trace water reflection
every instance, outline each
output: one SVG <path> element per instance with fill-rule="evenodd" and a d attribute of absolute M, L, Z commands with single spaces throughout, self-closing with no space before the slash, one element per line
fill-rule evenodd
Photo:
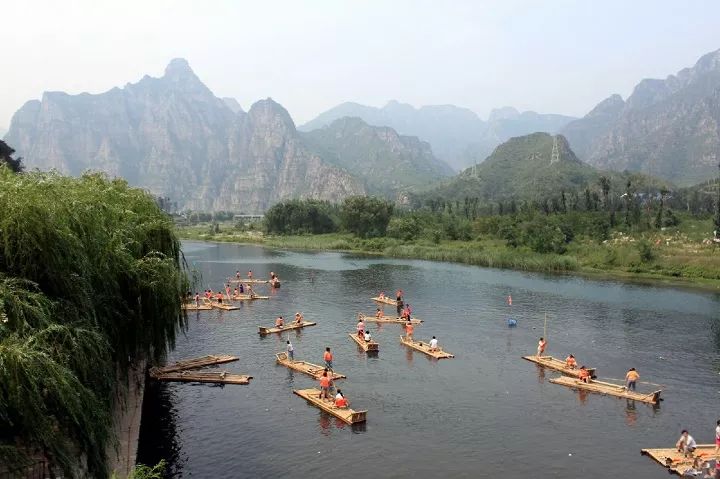
<path fill-rule="evenodd" d="M 625 410 L 626 416 L 626 424 L 631 427 L 636 425 L 637 419 L 637 413 L 636 404 L 634 400 L 627 399 L 626 402 L 626 406 Z"/>

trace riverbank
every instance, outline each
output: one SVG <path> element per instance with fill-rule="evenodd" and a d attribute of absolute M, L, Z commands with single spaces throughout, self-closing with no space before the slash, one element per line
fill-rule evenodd
<path fill-rule="evenodd" d="M 178 234 L 182 239 L 262 245 L 274 248 L 305 250 L 322 250 L 381 255 L 388 257 L 454 262 L 486 267 L 538 272 L 578 274 L 595 278 L 618 279 L 625 281 L 659 283 L 675 286 L 699 288 L 720 291 L 720 247 L 694 239 L 682 231 L 647 234 L 637 237 L 618 235 L 603 243 L 581 240 L 570 242 L 566 254 L 536 253 L 527 248 L 511 248 L 504 241 L 491 238 L 483 238 L 470 241 L 441 240 L 436 243 L 426 240 L 403 241 L 387 237 L 367 239 L 358 238 L 350 234 L 337 233 L 314 235 L 284 236 L 266 235 L 258 231 L 240 232 L 221 227 L 219 232 L 210 233 L 207 225 L 189 227 L 178 227 Z"/>

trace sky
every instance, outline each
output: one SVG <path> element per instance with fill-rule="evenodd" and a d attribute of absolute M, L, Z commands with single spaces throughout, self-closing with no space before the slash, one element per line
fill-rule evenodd
<path fill-rule="evenodd" d="M 720 48 L 720 0 L 585 1 L 557 0 L 451 1 L 398 0 L 186 1 L 182 0 L 62 1 L 3 1 L 0 45 L 3 63 L 0 84 L 0 129 L 8 127 L 13 113 L 28 100 L 41 98 L 44 91 L 86 92 L 98 93 L 139 80 L 143 75 L 161 76 L 171 58 L 185 57 L 197 75 L 218 97 L 234 96 L 246 111 L 253 102 L 269 96 L 284 105 L 299 125 L 345 100 L 380 107 L 392 98 L 412 105 L 449 104 L 468 107 L 485 119 L 492 108 L 510 106 L 525 110 L 581 116 L 615 92 L 626 98 L 642 78 L 663 78 L 695 63 L 701 55 Z"/>

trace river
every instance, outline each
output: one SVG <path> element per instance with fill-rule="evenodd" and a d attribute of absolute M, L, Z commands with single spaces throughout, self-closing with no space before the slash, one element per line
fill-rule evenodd
<path fill-rule="evenodd" d="M 246 477 L 337 477 L 560 478 L 666 478 L 667 470 L 640 454 L 640 448 L 672 447 L 684 427 L 701 443 L 713 443 L 715 423 L 720 414 L 720 295 L 712 293 L 422 261 L 388 259 L 335 253 L 287 252 L 240 245 L 187 242 L 183 247 L 189 265 L 202 273 L 202 288 L 218 289 L 225 278 L 250 269 L 264 279 L 274 270 L 284 282 L 269 300 L 246 303 L 239 310 L 190 313 L 188 333 L 180 337 L 169 361 L 209 354 L 234 354 L 241 358 L 223 369 L 255 377 L 249 385 L 152 384 L 146 391 L 138 459 L 149 465 L 165 458 L 169 463 L 169 477 L 223 478 Z M 289 333 L 297 358 L 321 364 L 325 346 L 333 347 L 336 370 L 349 378 L 337 382 L 355 409 L 368 409 L 366 426 L 352 428 L 325 414 L 292 393 L 292 389 L 316 387 L 314 379 L 274 364 L 274 353 L 283 351 L 287 334 L 259 338 L 257 326 L 270 326 L 278 314 L 289 318 L 298 310 L 318 325 Z M 622 378 L 629 367 L 637 368 L 643 381 L 662 384 L 664 401 L 657 407 L 596 394 L 583 394 L 547 381 L 556 375 L 520 358 L 534 352 L 547 314 L 548 353 L 560 358 L 572 352 L 581 363 L 597 368 L 599 378 Z M 357 312 L 374 313 L 375 305 L 369 298 L 382 290 L 391 293 L 402 287 L 415 315 L 426 321 L 414 331 L 417 338 L 437 336 L 442 346 L 457 357 L 436 361 L 399 345 L 400 325 L 370 325 L 381 350 L 376 357 L 367 357 L 346 334 L 354 330 Z M 505 326 L 508 315 L 519 321 L 516 329 Z M 639 383 L 639 391 L 657 388 Z M 512 294 L 512 312 L 505 301 Z"/>

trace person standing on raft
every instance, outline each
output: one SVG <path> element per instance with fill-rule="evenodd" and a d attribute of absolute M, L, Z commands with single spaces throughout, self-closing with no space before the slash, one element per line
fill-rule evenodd
<path fill-rule="evenodd" d="M 626 389 L 636 391 L 636 383 L 640 376 L 637 372 L 635 368 L 630 368 L 626 375 Z"/>
<path fill-rule="evenodd" d="M 327 374 L 327 372 L 324 372 L 319 381 L 321 391 L 319 397 L 320 399 L 324 399 L 328 400 L 329 398 L 330 379 Z"/>
<path fill-rule="evenodd" d="M 362 318 L 360 318 L 359 322 L 358 322 L 356 327 L 358 336 L 361 338 L 365 337 L 364 336 L 365 328 L 365 324 Z"/>
<path fill-rule="evenodd" d="M 294 348 L 292 344 L 288 338 L 287 343 L 287 352 L 288 358 L 292 361 L 294 361 Z"/>
<path fill-rule="evenodd" d="M 330 371 L 333 372 L 333 367 L 332 363 L 333 359 L 333 356 L 331 352 L 330 347 L 326 347 L 326 349 L 323 358 L 325 363 L 325 367 Z"/>
<path fill-rule="evenodd" d="M 430 351 L 434 352 L 438 350 L 438 341 L 434 335 L 429 343 Z"/>
<path fill-rule="evenodd" d="M 412 341 L 412 338 L 414 330 L 414 325 L 413 327 L 412 323 L 408 322 L 409 323 L 405 324 L 406 338 L 411 341 Z"/>
<path fill-rule="evenodd" d="M 545 351 L 547 343 L 543 337 L 542 336 L 539 340 L 537 350 L 537 357 L 540 357 Z"/>
<path fill-rule="evenodd" d="M 200 306 L 200 296 L 198 292 L 196 292 L 194 297 L 196 306 L 197 307 L 199 308 Z"/>
<path fill-rule="evenodd" d="M 404 303 L 403 302 L 403 294 L 402 290 L 397 290 L 396 295 L 396 299 L 397 307 L 396 305 L 397 311 L 397 316 L 400 317 L 402 312 Z"/>

